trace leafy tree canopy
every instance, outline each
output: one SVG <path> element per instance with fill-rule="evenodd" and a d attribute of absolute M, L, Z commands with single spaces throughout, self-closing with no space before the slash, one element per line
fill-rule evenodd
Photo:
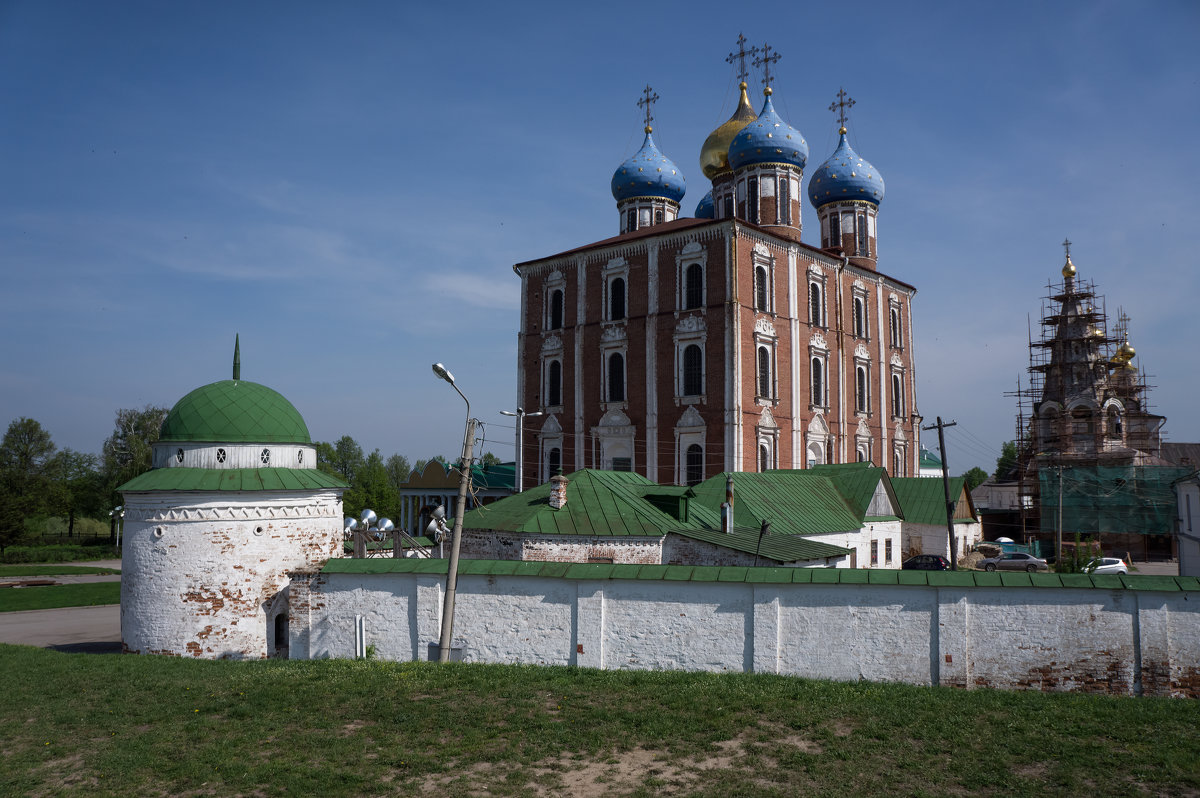
<path fill-rule="evenodd" d="M 972 491 L 976 487 L 984 482 L 988 477 L 988 473 L 977 466 L 966 472 L 963 476 L 966 481 L 966 487 L 968 491 Z"/>
<path fill-rule="evenodd" d="M 1002 445 L 1000 457 L 996 460 L 996 465 L 995 478 L 1002 481 L 1014 479 L 1017 465 L 1018 453 L 1017 445 L 1015 441 L 1008 441 Z"/>
<path fill-rule="evenodd" d="M 152 465 L 152 446 L 158 441 L 163 421 L 169 412 L 168 408 L 149 405 L 141 409 L 117 409 L 113 433 L 104 441 L 102 452 L 102 471 L 109 490 L 114 492 L 111 497 L 114 504 L 120 501 L 115 492 L 115 488 L 127 481 L 151 469 Z"/>

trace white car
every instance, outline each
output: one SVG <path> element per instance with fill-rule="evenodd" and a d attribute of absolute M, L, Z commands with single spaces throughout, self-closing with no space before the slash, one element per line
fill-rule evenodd
<path fill-rule="evenodd" d="M 1122 559 L 1109 557 L 1102 557 L 1090 561 L 1085 567 L 1086 573 L 1109 574 L 1128 574 L 1128 566 Z"/>

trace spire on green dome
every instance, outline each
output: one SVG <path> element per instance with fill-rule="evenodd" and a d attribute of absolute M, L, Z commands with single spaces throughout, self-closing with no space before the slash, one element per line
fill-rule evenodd
<path fill-rule="evenodd" d="M 240 335 L 235 334 L 235 348 L 233 362 L 233 370 L 232 379 L 236 381 L 240 380 L 240 370 L 241 366 L 240 361 Z"/>

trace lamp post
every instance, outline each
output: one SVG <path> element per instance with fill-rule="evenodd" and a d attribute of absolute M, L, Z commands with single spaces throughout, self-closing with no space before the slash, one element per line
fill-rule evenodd
<path fill-rule="evenodd" d="M 516 461 L 515 488 L 517 493 L 521 493 L 523 489 L 523 418 L 528 417 L 536 417 L 544 415 L 542 411 L 527 412 L 519 406 L 515 412 L 503 410 L 499 411 L 503 415 L 516 417 Z"/>
<path fill-rule="evenodd" d="M 467 416 L 461 465 L 459 493 L 452 534 L 451 554 L 448 566 L 447 582 L 439 646 L 439 662 L 444 663 L 449 661 L 452 643 L 457 575 L 460 551 L 462 527 L 466 506 L 466 499 L 469 488 L 471 463 L 473 455 L 475 420 L 470 417 L 470 402 L 455 383 L 453 375 L 440 363 L 436 363 L 431 367 L 436 375 L 449 383 L 464 400 L 467 408 Z"/>

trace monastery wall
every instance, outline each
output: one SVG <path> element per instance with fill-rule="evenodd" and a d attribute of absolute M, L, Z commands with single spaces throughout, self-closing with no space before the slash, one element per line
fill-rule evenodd
<path fill-rule="evenodd" d="M 458 578 L 455 638 L 465 661 L 562 665 L 611 669 L 666 669 L 773 673 L 838 680 L 894 681 L 915 684 L 1200 697 L 1200 591 L 1009 586 L 983 587 L 882 584 L 753 583 L 748 580 L 764 569 L 732 582 L 659 579 L 598 579 L 468 573 Z M 353 657 L 356 616 L 363 616 L 367 644 L 386 660 L 426 660 L 439 637 L 445 575 L 394 572 L 350 573 L 328 571 L 292 581 L 292 658 Z"/>

